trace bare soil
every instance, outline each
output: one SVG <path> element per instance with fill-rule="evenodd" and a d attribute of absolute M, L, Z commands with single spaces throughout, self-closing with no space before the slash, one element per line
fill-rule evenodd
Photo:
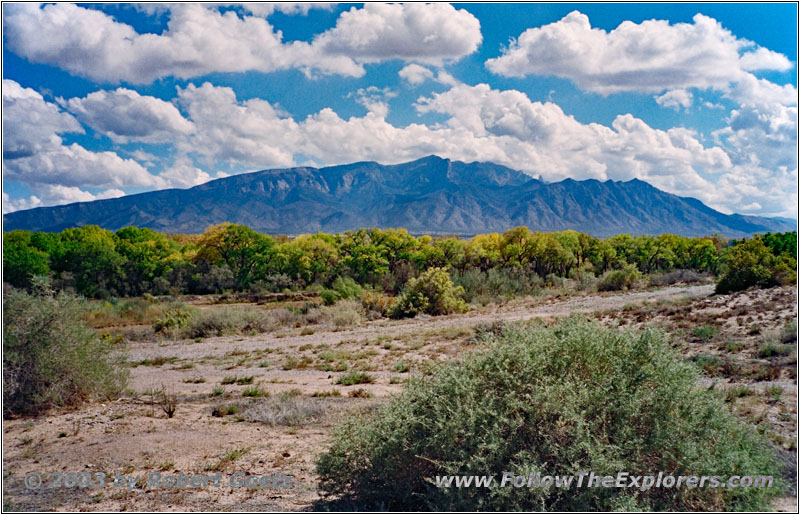
<path fill-rule="evenodd" d="M 712 284 L 620 293 L 520 299 L 501 305 L 489 305 L 461 315 L 394 321 L 380 319 L 342 330 L 327 326 L 291 328 L 268 334 L 188 340 L 128 343 L 125 352 L 132 370 L 128 393 L 113 402 L 94 402 L 77 410 L 3 421 L 3 494 L 5 510 L 68 511 L 310 511 L 320 499 L 314 467 L 315 458 L 325 450 L 336 422 L 349 413 L 364 416 L 400 389 L 406 378 L 476 348 L 471 339 L 475 326 L 500 321 L 549 320 L 575 313 L 585 313 L 605 323 L 627 327 L 656 326 L 666 330 L 676 347 L 706 370 L 703 385 L 729 391 L 731 409 L 758 427 L 783 451 L 787 477 L 796 475 L 797 427 L 796 342 L 786 335 L 786 325 L 797 318 L 795 288 L 775 288 L 714 297 Z M 153 472 L 165 475 L 221 475 L 222 487 L 156 488 L 145 480 Z M 49 474 L 57 472 L 105 472 L 105 486 L 98 488 L 50 488 Z M 280 474 L 293 476 L 292 487 L 234 488 L 227 481 L 235 471 L 258 476 Z M 178 402 L 174 416 L 168 419 L 153 390 L 176 395 Z M 336 381 L 356 370 L 373 382 L 344 386 Z M 116 474 L 143 478 L 130 489 L 110 485 Z M 23 480 L 29 472 L 39 472 L 46 480 L 40 489 L 27 489 Z M 773 508 L 780 511 L 797 511 L 796 485 L 790 498 L 781 499 Z"/>

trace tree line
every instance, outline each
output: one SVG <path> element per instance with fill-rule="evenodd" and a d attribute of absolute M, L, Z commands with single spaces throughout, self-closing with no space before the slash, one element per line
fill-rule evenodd
<path fill-rule="evenodd" d="M 576 278 L 585 275 L 600 276 L 606 272 L 634 267 L 643 275 L 680 269 L 724 275 L 731 257 L 737 259 L 736 267 L 760 267 L 756 281 L 762 286 L 796 280 L 796 232 L 759 235 L 750 239 L 729 241 L 718 235 L 690 238 L 670 234 L 635 236 L 624 234 L 602 239 L 572 230 L 544 233 L 518 227 L 502 233 L 479 234 L 471 238 L 413 236 L 403 229 L 362 229 L 334 234 L 319 233 L 291 237 L 262 234 L 242 225 L 226 223 L 211 226 L 201 235 L 163 234 L 146 228 L 126 227 L 115 232 L 93 226 L 66 229 L 58 233 L 17 231 L 3 233 L 3 281 L 19 288 L 30 288 L 33 276 L 48 276 L 55 288 L 95 298 L 149 294 L 220 293 L 226 291 L 251 291 L 274 292 L 331 286 L 338 278 L 350 278 L 361 286 L 377 288 L 395 294 L 401 292 L 409 280 L 432 268 L 447 268 L 454 276 L 500 270 L 541 277 Z"/>

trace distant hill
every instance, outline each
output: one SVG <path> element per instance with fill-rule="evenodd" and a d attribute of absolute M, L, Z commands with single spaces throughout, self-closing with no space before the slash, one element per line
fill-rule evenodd
<path fill-rule="evenodd" d="M 464 163 L 431 156 L 408 163 L 386 166 L 371 161 L 318 169 L 305 167 L 260 171 L 215 180 L 192 188 L 163 190 L 104 200 L 20 211 L 4 215 L 4 230 L 23 229 L 54 232 L 69 227 L 93 224 L 113 230 L 132 225 L 164 232 L 200 233 L 209 225 L 227 221 L 247 225 L 256 230 L 273 234 L 296 234 L 316 232 L 339 232 L 362 227 L 405 228 L 412 233 L 473 235 L 478 233 L 499 232 L 521 225 L 540 231 L 572 229 L 601 237 L 623 233 L 640 234 L 673 233 L 688 236 L 720 234 L 735 238 L 759 232 L 795 231 L 795 220 L 723 214 L 694 199 L 669 194 L 637 179 L 625 182 L 569 179 L 555 183 L 545 183 L 526 174 L 493 163 Z"/>

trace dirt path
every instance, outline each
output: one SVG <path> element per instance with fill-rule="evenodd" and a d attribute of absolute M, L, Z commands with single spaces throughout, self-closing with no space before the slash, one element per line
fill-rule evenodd
<path fill-rule="evenodd" d="M 465 314 L 435 317 L 424 316 L 400 321 L 384 320 L 351 329 L 335 331 L 321 328 L 312 334 L 291 334 L 271 333 L 248 337 L 216 337 L 197 342 L 190 340 L 163 342 L 139 343 L 132 345 L 128 352 L 131 362 L 158 357 L 177 356 L 190 359 L 225 354 L 234 348 L 241 351 L 251 351 L 256 349 L 286 347 L 309 344 L 324 344 L 332 346 L 346 340 L 382 337 L 394 338 L 407 333 L 417 334 L 499 321 L 516 321 L 569 315 L 573 313 L 582 313 L 618 309 L 628 304 L 683 298 L 692 298 L 712 295 L 713 285 L 694 286 L 677 286 L 656 290 L 603 295 L 589 295 L 560 300 L 541 301 L 537 299 L 511 303 L 505 306 L 486 308 Z"/>

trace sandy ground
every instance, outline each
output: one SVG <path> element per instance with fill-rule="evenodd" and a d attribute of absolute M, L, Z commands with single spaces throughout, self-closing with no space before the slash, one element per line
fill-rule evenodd
<path fill-rule="evenodd" d="M 796 291 L 784 288 L 712 297 L 713 285 L 671 287 L 658 290 L 542 299 L 522 299 L 499 306 L 492 305 L 461 315 L 395 321 L 378 320 L 340 331 L 331 327 L 293 328 L 269 334 L 174 341 L 131 343 L 125 352 L 132 367 L 128 393 L 114 402 L 89 404 L 76 411 L 3 421 L 3 493 L 5 510 L 118 511 L 292 511 L 313 509 L 319 498 L 314 470 L 315 459 L 326 448 L 333 427 L 346 413 L 366 413 L 402 387 L 402 380 L 431 364 L 455 358 L 475 346 L 468 343 L 474 326 L 493 322 L 554 318 L 577 312 L 590 314 L 606 323 L 624 325 L 660 324 L 669 329 L 688 357 L 714 355 L 734 363 L 710 380 L 725 388 L 746 384 L 754 393 L 735 400 L 737 411 L 775 434 L 776 443 L 785 447 L 787 466 L 796 468 L 795 450 L 789 442 L 796 439 L 796 377 L 789 370 L 796 367 L 796 346 L 793 364 L 758 358 L 759 339 L 796 316 Z M 150 474 L 221 476 L 221 486 L 165 488 L 146 480 Z M 234 471 L 256 476 L 291 475 L 292 485 L 236 489 L 228 482 Z M 57 473 L 105 473 L 104 487 L 52 488 Z M 694 316 L 694 326 L 707 319 L 719 329 L 711 341 L 696 341 L 687 327 L 684 335 L 679 323 Z M 179 399 L 174 416 L 170 419 L 148 392 L 160 388 Z M 337 379 L 354 370 L 366 373 L 374 382 L 349 386 L 336 385 Z M 31 471 L 41 474 L 45 483 L 39 489 L 28 489 L 23 480 Z M 276 407 L 297 409 L 297 418 L 289 421 L 274 417 Z M 756 379 L 758 367 L 783 366 L 767 380 Z M 783 498 L 774 509 L 796 512 L 796 498 Z M 134 487 L 112 486 L 116 474 L 134 479 Z M 743 342 L 732 357 L 723 350 L 733 337 Z M 766 392 L 769 386 L 781 386 L 779 401 Z M 761 336 L 746 332 L 755 323 L 764 327 Z M 742 306 L 756 311 L 740 315 Z"/>

